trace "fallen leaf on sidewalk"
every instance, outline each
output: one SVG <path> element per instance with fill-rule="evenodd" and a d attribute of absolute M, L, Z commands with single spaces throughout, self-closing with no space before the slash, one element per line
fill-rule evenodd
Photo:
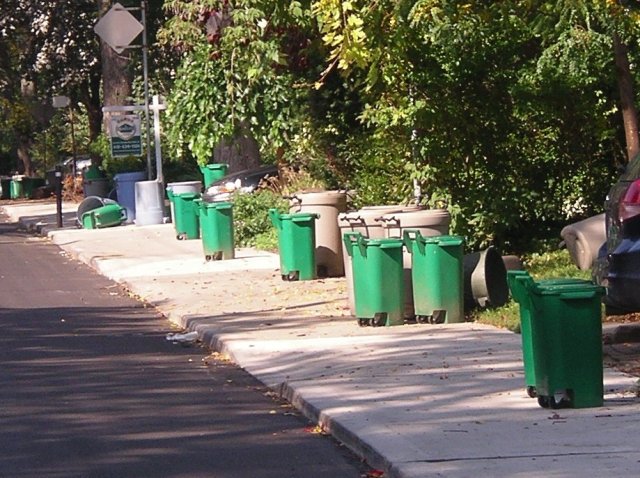
<path fill-rule="evenodd" d="M 315 425 L 317 426 L 308 427 L 304 428 L 304 431 L 311 434 L 324 435 L 328 435 L 328 432 L 320 425 Z"/>

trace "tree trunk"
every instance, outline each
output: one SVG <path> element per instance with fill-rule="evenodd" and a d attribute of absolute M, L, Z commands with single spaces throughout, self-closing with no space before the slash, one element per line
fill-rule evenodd
<path fill-rule="evenodd" d="M 23 170 L 18 170 L 19 173 L 23 173 L 27 176 L 33 176 L 33 172 L 34 173 L 30 154 L 30 150 L 32 142 L 28 137 L 22 136 L 18 138 L 17 153 L 18 158 L 21 164 L 17 165 L 22 166 Z"/>
<path fill-rule="evenodd" d="M 129 50 L 125 50 L 120 54 L 115 51 L 104 41 L 100 39 L 104 106 L 126 105 L 130 103 L 129 98 L 131 95 L 131 87 L 133 75 L 131 70 Z M 111 6 L 111 0 L 98 0 L 100 14 L 103 15 L 108 11 Z M 108 135 L 109 114 L 105 114 L 103 119 L 105 131 Z"/>
<path fill-rule="evenodd" d="M 616 68 L 616 74 L 619 88 L 620 98 L 620 103 L 622 112 L 625 135 L 627 154 L 627 160 L 629 161 L 635 157 L 640 151 L 640 140 L 638 134 L 638 115 L 634 100 L 633 79 L 630 70 L 627 47 L 620 39 L 616 33 L 613 37 Z"/>

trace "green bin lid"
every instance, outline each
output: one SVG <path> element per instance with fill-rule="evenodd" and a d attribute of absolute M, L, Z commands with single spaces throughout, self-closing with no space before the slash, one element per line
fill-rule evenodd
<path fill-rule="evenodd" d="M 572 295 L 579 296 L 587 294 L 604 294 L 604 288 L 588 281 L 580 282 L 558 282 L 563 279 L 553 279 L 550 281 L 546 281 L 536 282 L 532 291 L 538 295 L 561 295 L 571 297 Z"/>
<path fill-rule="evenodd" d="M 464 239 L 462 236 L 444 235 L 439 236 L 423 236 L 425 243 L 432 244 L 437 244 L 443 246 L 456 246 L 460 245 L 464 243 Z"/>
<path fill-rule="evenodd" d="M 208 208 L 223 209 L 228 209 L 233 207 L 233 203 L 220 201 L 221 202 L 202 201 L 202 207 Z"/>
<path fill-rule="evenodd" d="M 279 214 L 279 217 L 283 220 L 293 220 L 297 221 L 304 220 L 308 220 L 317 219 L 318 217 L 319 216 L 315 213 L 305 213 L 299 212 L 301 213 L 291 213 Z"/>
<path fill-rule="evenodd" d="M 173 193 L 173 196 L 185 199 L 191 199 L 200 198 L 200 193 L 190 192 L 182 192 L 184 193 L 179 193 L 177 194 Z"/>
<path fill-rule="evenodd" d="M 404 240 L 397 238 L 391 238 L 371 239 L 363 238 L 362 241 L 365 246 L 370 247 L 378 247 L 385 248 L 402 247 L 404 244 Z"/>

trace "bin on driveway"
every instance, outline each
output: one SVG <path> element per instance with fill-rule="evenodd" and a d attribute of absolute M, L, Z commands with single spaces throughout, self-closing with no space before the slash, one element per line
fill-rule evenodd
<path fill-rule="evenodd" d="M 175 224 L 176 236 L 178 240 L 192 239 L 196 239 L 200 238 L 200 230 L 199 219 L 197 213 L 197 204 L 195 200 L 200 198 L 200 194 L 191 192 L 174 194 L 168 189 L 169 198 L 173 201 L 175 212 Z"/>
<path fill-rule="evenodd" d="M 464 238 L 457 236 L 446 235 L 425 237 L 417 230 L 404 230 L 404 243 L 412 258 L 411 268 L 413 291 L 413 301 L 416 320 L 422 323 L 455 323 L 464 322 L 463 291 L 463 271 L 462 267 Z"/>
<path fill-rule="evenodd" d="M 520 302 L 521 318 L 530 319 L 530 342 L 526 335 L 526 327 L 523 328 L 523 357 L 529 377 L 525 376 L 529 390 L 531 373 L 535 375 L 535 393 L 541 406 L 553 408 L 566 407 L 581 408 L 602 406 L 603 400 L 603 379 L 601 299 L 605 289 L 586 281 L 571 279 L 559 279 L 536 282 L 526 275 L 511 273 L 510 280 L 514 297 Z M 528 360 L 533 364 L 532 368 L 526 364 Z M 530 345 L 531 353 L 524 349 Z"/>
<path fill-rule="evenodd" d="M 277 209 L 270 209 L 268 213 L 272 223 L 277 230 L 278 236 L 281 275 L 283 280 L 293 281 L 298 280 L 311 280 L 317 277 L 315 253 L 315 222 L 318 218 L 319 214 L 308 213 L 280 214 Z"/>
<path fill-rule="evenodd" d="M 233 226 L 233 204 L 229 202 L 217 202 L 207 201 L 205 198 L 196 200 L 197 212 L 200 224 L 200 232 L 206 261 L 225 259 L 233 259 L 235 256 Z"/>
<path fill-rule="evenodd" d="M 383 326 L 400 325 L 404 323 L 404 314 L 403 243 L 402 239 L 397 238 L 375 239 L 368 239 L 358 232 L 344 233 L 343 238 L 347 251 L 352 260 L 356 316 L 359 325 Z"/>
<path fill-rule="evenodd" d="M 537 397 L 532 324 L 532 316 L 536 313 L 532 310 L 533 304 L 529 295 L 528 288 L 533 287 L 535 283 L 527 271 L 521 270 L 512 270 L 507 272 L 507 279 L 510 291 L 513 298 L 519 305 L 520 313 L 520 326 L 525 384 L 526 390 L 528 395 L 533 398 Z M 559 286 L 566 285 L 570 286 L 591 285 L 590 281 L 572 278 L 561 278 L 559 279 L 550 279 L 538 281 L 538 284 L 545 286 Z"/>

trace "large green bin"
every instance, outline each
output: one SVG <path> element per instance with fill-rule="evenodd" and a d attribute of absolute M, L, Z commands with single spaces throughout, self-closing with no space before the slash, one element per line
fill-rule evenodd
<path fill-rule="evenodd" d="M 201 173 L 203 174 L 204 183 L 204 187 L 207 188 L 214 182 L 218 180 L 223 178 L 227 173 L 229 165 L 222 163 L 212 163 L 204 166 L 200 166 Z"/>
<path fill-rule="evenodd" d="M 86 229 L 97 229 L 115 226 L 119 225 L 126 220 L 126 208 L 124 208 L 118 204 L 107 204 L 107 205 L 94 209 L 82 215 L 82 226 Z"/>
<path fill-rule="evenodd" d="M 233 259 L 235 256 L 233 222 L 233 204 L 229 202 L 209 202 L 197 198 L 196 202 L 200 225 L 200 233 L 206 260 Z"/>
<path fill-rule="evenodd" d="M 460 236 L 443 235 L 424 237 L 419 230 L 408 229 L 403 232 L 404 243 L 412 258 L 411 272 L 413 288 L 413 301 L 416 320 L 423 323 L 457 323 L 464 322 L 463 260 L 463 250 L 464 238 Z"/>
<path fill-rule="evenodd" d="M 168 198 L 173 202 L 175 215 L 175 221 L 174 225 L 178 240 L 193 239 L 200 239 L 200 233 L 199 218 L 197 212 L 198 205 L 195 201 L 200 198 L 200 193 L 189 192 L 174 194 L 171 190 L 167 190 Z"/>
<path fill-rule="evenodd" d="M 268 213 L 272 223 L 276 227 L 278 235 L 281 274 L 283 280 L 311 280 L 317 278 L 315 251 L 315 222 L 319 215 L 314 213 L 302 213 L 282 214 L 276 209 L 269 209 Z"/>
<path fill-rule="evenodd" d="M 533 398 L 537 397 L 536 386 L 536 381 L 531 321 L 533 304 L 530 298 L 526 284 L 533 285 L 535 282 L 528 272 L 523 270 L 512 270 L 507 272 L 507 280 L 513 299 L 519 304 L 520 316 L 520 326 L 525 384 L 526 390 L 528 395 Z M 569 278 L 561 278 L 557 279 L 549 279 L 537 281 L 539 285 L 546 286 L 558 286 L 591 285 L 591 282 L 583 279 Z"/>
<path fill-rule="evenodd" d="M 358 232 L 343 233 L 343 239 L 347 252 L 352 259 L 352 269 L 354 284 L 354 295 L 356 316 L 359 325 L 370 325 L 374 326 L 387 325 L 387 326 L 404 324 L 404 287 L 403 264 L 403 240 L 399 238 L 379 239 L 368 239 Z"/>
<path fill-rule="evenodd" d="M 601 298 L 605 288 L 588 283 L 536 282 L 524 281 L 523 285 L 527 291 L 530 302 L 531 330 L 531 340 L 536 392 L 540 406 L 555 408 L 564 407 L 581 408 L 603 406 L 603 376 Z"/>

